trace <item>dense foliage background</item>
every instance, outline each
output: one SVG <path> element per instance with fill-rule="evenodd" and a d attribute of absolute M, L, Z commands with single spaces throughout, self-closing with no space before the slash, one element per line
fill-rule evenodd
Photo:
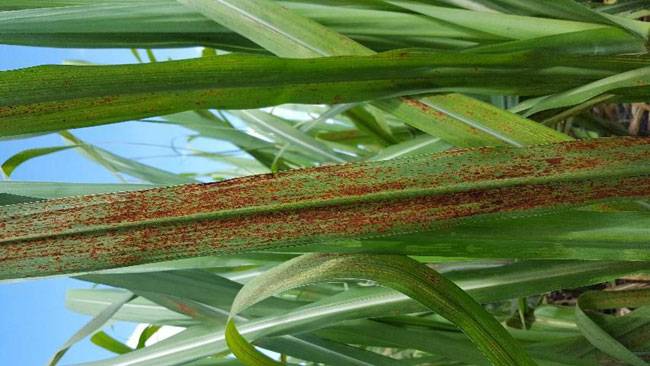
<path fill-rule="evenodd" d="M 0 72 L 0 144 L 9 145 L 45 137 L 48 143 L 14 153 L 1 164 L 6 180 L 0 183 L 0 279 L 65 275 L 103 286 L 68 291 L 68 308 L 94 317 L 54 354 L 49 364 L 63 363 L 66 350 L 84 338 L 116 355 L 87 365 L 264 365 L 289 364 L 368 365 L 646 365 L 650 344 L 648 269 L 650 146 L 647 139 L 650 66 L 647 49 L 650 26 L 648 1 L 390 0 L 264 0 L 46 1 L 17 0 L 0 3 L 0 43 L 22 46 L 120 49 L 131 53 L 134 63 L 83 59 Z M 84 182 L 69 168 L 67 182 L 37 183 L 10 179 L 34 159 L 44 161 L 74 152 L 102 167 L 115 178 L 100 184 Z M 116 321 L 142 324 L 128 346 L 101 330 Z M 105 141 L 88 138 L 99 131 L 121 131 Z M 144 129 L 152 134 L 135 143 L 127 134 Z M 120 152 L 118 144 L 128 145 L 134 152 L 159 151 L 150 156 Z M 184 49 L 201 51 L 194 59 L 179 60 Z M 169 132 L 172 143 L 156 142 Z"/>

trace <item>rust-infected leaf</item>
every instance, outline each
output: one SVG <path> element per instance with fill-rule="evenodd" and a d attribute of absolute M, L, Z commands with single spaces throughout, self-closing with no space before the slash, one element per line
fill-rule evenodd
<path fill-rule="evenodd" d="M 576 69 L 584 63 L 582 58 L 530 53 L 465 55 L 461 53 L 444 52 L 396 51 L 367 56 L 325 57 L 305 60 L 252 55 L 232 54 L 208 58 L 129 65 L 48 65 L 0 72 L 0 136 L 11 136 L 93 126 L 204 108 L 233 109 L 250 109 L 287 103 L 332 104 L 370 100 L 400 95 L 410 95 L 437 90 L 454 90 L 484 94 L 544 95 L 566 90 L 622 72 L 648 65 L 648 60 L 634 57 L 618 58 L 593 58 L 589 66 L 599 71 Z M 629 88 L 631 93 L 647 93 L 641 85 Z M 451 128 L 450 133 L 469 129 L 462 125 Z M 448 109 L 449 102 L 443 99 L 436 102 Z M 428 117 L 436 117 L 432 110 L 424 106 Z M 550 73 L 554 66 L 564 71 L 558 74 Z M 479 135 L 482 131 L 470 126 L 470 130 Z M 504 73 L 500 70 L 507 70 L 507 77 L 495 77 Z M 577 70 L 569 75 L 566 70 Z"/>
<path fill-rule="evenodd" d="M 140 191 L 74 197 L 0 207 L 0 278 L 28 277 L 87 271 L 188 257 L 287 247 L 316 242 L 332 242 L 338 239 L 373 237 L 432 230 L 450 220 L 476 219 L 486 215 L 516 216 L 618 198 L 650 197 L 650 139 L 620 138 L 570 142 L 524 148 L 486 148 L 459 150 L 387 161 L 330 166 L 236 179 L 218 183 L 184 185 Z"/>

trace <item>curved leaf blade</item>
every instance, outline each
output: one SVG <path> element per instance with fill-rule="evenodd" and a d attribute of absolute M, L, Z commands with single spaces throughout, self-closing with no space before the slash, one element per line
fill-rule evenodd
<path fill-rule="evenodd" d="M 1 168 L 4 174 L 8 177 L 10 177 L 13 171 L 20 165 L 31 159 L 42 156 L 50 154 L 75 147 L 75 145 L 68 146 L 59 146 L 40 148 L 30 149 L 24 150 L 10 157 L 2 163 Z"/>
<path fill-rule="evenodd" d="M 643 87 L 650 84 L 650 66 L 628 71 L 599 80 L 587 84 L 567 91 L 544 98 L 531 106 L 525 115 L 531 115 L 546 110 L 580 104 L 590 99 L 617 89 L 626 88 L 636 88 Z"/>
<path fill-rule="evenodd" d="M 259 301 L 285 290 L 321 281 L 341 279 L 369 279 L 397 290 L 416 300 L 456 324 L 474 343 L 494 365 L 536 365 L 532 360 L 496 320 L 456 285 L 425 265 L 403 256 L 309 254 L 288 261 L 246 284 L 238 294 L 233 303 L 230 314 L 231 318 L 226 329 L 226 340 L 232 352 L 243 362 L 248 365 L 275 365 L 279 364 L 254 349 L 238 332 L 232 317 Z"/>
<path fill-rule="evenodd" d="M 579 298 L 575 307 L 576 321 L 584 337 L 588 339 L 593 345 L 605 353 L 634 366 L 647 366 L 648 364 L 605 331 L 589 314 L 589 310 L 612 308 L 627 306 L 636 307 L 650 304 L 650 290 L 646 289 L 635 290 L 604 292 L 599 292 L 593 291 L 582 294 Z"/>
<path fill-rule="evenodd" d="M 123 294 L 117 301 L 111 304 L 104 309 L 66 341 L 61 347 L 53 356 L 48 363 L 49 366 L 53 366 L 57 364 L 71 346 L 93 333 L 103 326 L 106 322 L 110 320 L 117 311 L 124 305 L 136 297 L 133 293 L 128 292 Z"/>

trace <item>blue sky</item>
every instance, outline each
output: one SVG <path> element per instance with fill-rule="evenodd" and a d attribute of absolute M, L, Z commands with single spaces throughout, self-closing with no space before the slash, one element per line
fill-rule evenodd
<path fill-rule="evenodd" d="M 64 306 L 65 292 L 67 288 L 90 287 L 87 283 L 65 278 L 55 278 L 11 283 L 0 283 L 0 322 L 3 330 L 0 334 L 0 365 L 43 365 L 62 343 L 87 321 L 88 317 L 68 311 Z M 175 172 L 205 171 L 210 168 L 210 162 L 204 159 L 173 156 L 170 145 L 182 145 L 189 132 L 179 127 L 126 122 L 118 124 L 75 130 L 75 134 L 86 141 L 103 147 L 115 153 Z M 12 176 L 12 180 L 72 182 L 117 182 L 116 178 L 100 166 L 84 158 L 73 150 L 66 150 L 61 152 L 29 161 L 17 169 Z M 43 64 L 60 64 L 65 60 L 82 60 L 100 63 L 133 63 L 135 59 L 129 50 L 86 50 L 38 48 L 0 45 L 0 71 Z M 17 152 L 30 148 L 63 145 L 59 136 L 52 134 L 26 139 L 0 141 L 0 163 Z M 96 347 L 87 340 L 72 348 L 62 361 L 63 365 L 107 357 L 111 354 Z M 199 55 L 198 49 L 156 51 L 159 60 L 194 57 Z M 133 325 L 122 324 L 113 327 L 112 334 L 125 339 L 131 332 Z M 220 146 L 212 146 L 213 151 Z"/>

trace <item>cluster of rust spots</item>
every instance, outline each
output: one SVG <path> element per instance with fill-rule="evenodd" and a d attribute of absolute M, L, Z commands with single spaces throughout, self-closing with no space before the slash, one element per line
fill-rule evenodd
<path fill-rule="evenodd" d="M 178 313 L 179 312 L 195 319 L 198 315 L 196 311 L 194 309 L 187 305 L 181 302 L 175 303 L 176 307 L 177 306 Z"/>
<path fill-rule="evenodd" d="M 447 119 L 449 118 L 446 114 L 431 108 L 426 104 L 416 99 L 412 98 L 402 98 L 402 101 L 408 105 L 413 107 L 425 113 L 441 119 Z"/>

